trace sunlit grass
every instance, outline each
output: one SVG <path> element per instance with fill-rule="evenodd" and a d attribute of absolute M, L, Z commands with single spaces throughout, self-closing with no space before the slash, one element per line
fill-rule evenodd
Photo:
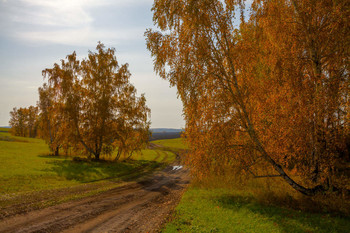
<path fill-rule="evenodd" d="M 188 147 L 185 141 L 185 139 L 181 138 L 178 138 L 174 139 L 160 140 L 152 141 L 152 143 L 164 146 L 165 147 L 167 147 L 177 149 L 188 149 Z"/>
<path fill-rule="evenodd" d="M 132 157 L 132 159 L 137 160 L 149 160 L 164 163 L 168 163 L 174 161 L 174 160 L 176 156 L 174 153 L 167 151 L 160 150 L 156 149 L 145 149 L 140 152 L 135 153 Z"/>
<path fill-rule="evenodd" d="M 208 189 L 191 187 L 186 192 L 176 210 L 174 220 L 167 225 L 163 232 L 270 232 L 345 232 L 349 232 L 350 226 L 350 219 L 342 217 L 334 217 L 323 214 L 308 213 L 290 209 L 259 204 L 252 195 L 245 192 L 237 192 L 227 189 Z"/>
<path fill-rule="evenodd" d="M 134 171 L 150 166 L 159 166 L 156 161 L 148 160 L 144 159 L 135 161 L 131 160 L 116 163 L 114 162 L 107 162 L 83 161 L 75 162 L 70 158 L 47 156 L 49 152 L 46 145 L 41 141 L 28 143 L 22 142 L 8 142 L 0 141 L 0 158 L 2 162 L 0 165 L 0 193 L 22 192 L 63 187 L 114 177 L 126 175 Z"/>
<path fill-rule="evenodd" d="M 281 178 L 253 179 L 249 179 L 233 175 L 228 172 L 224 175 L 213 175 L 202 180 L 193 179 L 191 186 L 185 193 L 180 203 L 177 207 L 173 220 L 165 227 L 164 232 L 345 232 L 349 232 L 350 226 L 350 219 L 347 214 L 349 209 L 349 200 L 336 196 L 330 196 L 323 194 L 313 197 L 308 197 L 299 193 L 292 188 Z"/>
<path fill-rule="evenodd" d="M 15 193 L 53 189 L 72 186 L 111 178 L 116 178 L 122 180 L 130 174 L 141 173 L 146 169 L 148 171 L 165 165 L 175 159 L 175 154 L 167 151 L 146 149 L 134 154 L 129 160 L 122 160 L 117 162 L 109 161 L 103 161 L 99 162 L 93 161 L 73 161 L 71 157 L 59 157 L 51 156 L 48 147 L 43 140 L 30 138 L 16 137 L 11 136 L 8 132 L 0 132 L 0 168 L 0 194 Z M 0 131 L 8 131 L 0 129 Z"/>

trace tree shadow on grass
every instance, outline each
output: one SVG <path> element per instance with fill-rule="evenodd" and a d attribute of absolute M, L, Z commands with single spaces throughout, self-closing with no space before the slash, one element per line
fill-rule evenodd
<path fill-rule="evenodd" d="M 257 203 L 253 197 L 236 195 L 221 195 L 213 200 L 222 208 L 232 209 L 238 211 L 242 208 L 246 209 L 255 214 L 263 216 L 273 222 L 276 227 L 278 227 L 281 232 L 314 232 L 307 229 L 316 229 L 316 232 L 349 232 L 350 226 L 350 217 L 332 217 L 328 215 L 303 212 L 291 209 L 265 205 Z"/>
<path fill-rule="evenodd" d="M 37 156 L 41 158 L 56 159 L 64 159 L 71 158 L 71 156 L 66 156 L 62 155 L 56 156 L 52 154 L 54 153 L 45 153 L 37 155 Z"/>
<path fill-rule="evenodd" d="M 124 179 L 123 176 L 140 171 L 145 168 L 151 166 L 156 166 L 156 162 L 152 161 L 137 161 L 117 162 L 95 161 L 83 161 L 61 160 L 55 160 L 46 162 L 51 165 L 51 169 L 46 169 L 46 171 L 56 173 L 58 176 L 63 177 L 68 180 L 74 180 L 79 182 L 84 183 L 107 179 L 118 178 Z M 50 157 L 53 158 L 60 158 L 58 157 Z"/>

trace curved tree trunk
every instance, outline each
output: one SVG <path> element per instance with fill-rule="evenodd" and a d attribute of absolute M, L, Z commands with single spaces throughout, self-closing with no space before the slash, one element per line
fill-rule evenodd
<path fill-rule="evenodd" d="M 266 161 L 270 163 L 273 167 L 288 184 L 296 190 L 305 195 L 312 196 L 320 192 L 325 191 L 328 189 L 323 185 L 318 185 L 312 188 L 307 188 L 299 184 L 289 176 L 286 173 L 280 164 L 277 163 L 266 151 L 260 141 L 256 133 L 248 115 L 243 105 L 242 108 L 243 114 L 246 121 L 248 125 L 248 132 L 250 137 L 256 146 L 256 147 Z"/>
<path fill-rule="evenodd" d="M 118 150 L 118 151 L 117 155 L 114 160 L 115 162 L 118 161 L 121 155 L 122 151 L 119 147 Z"/>

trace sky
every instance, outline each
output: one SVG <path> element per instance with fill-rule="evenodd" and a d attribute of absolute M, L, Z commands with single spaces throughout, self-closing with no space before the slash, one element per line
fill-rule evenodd
<path fill-rule="evenodd" d="M 151 128 L 183 128 L 185 124 L 182 115 L 182 104 L 176 93 L 176 88 L 170 88 L 168 81 L 163 80 L 155 74 L 150 53 L 146 48 L 144 33 L 147 28 L 154 28 L 151 9 L 153 0 L 0 0 L 0 126 L 7 126 L 10 117 L 9 112 L 15 107 L 26 107 L 37 104 L 38 98 L 38 89 L 43 83 L 42 70 L 46 68 L 52 68 L 54 63 L 58 63 L 68 55 L 75 51 L 80 59 L 85 58 L 89 50 L 94 51 L 99 40 L 107 47 L 113 47 L 116 51 L 116 56 L 119 64 L 128 63 L 132 76 L 130 80 L 137 90 L 139 95 L 145 93 L 148 107 L 151 108 Z"/>

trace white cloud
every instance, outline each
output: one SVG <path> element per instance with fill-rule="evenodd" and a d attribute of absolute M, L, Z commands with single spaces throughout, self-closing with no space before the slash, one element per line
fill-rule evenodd
<path fill-rule="evenodd" d="M 19 0 L 18 3 L 21 7 L 18 11 L 15 11 L 11 18 L 14 22 L 25 23 L 35 25 L 63 26 L 68 27 L 80 26 L 88 24 L 93 21 L 86 8 L 104 4 L 106 2 L 102 0 L 94 0 L 28 0 Z"/>
<path fill-rule="evenodd" d="M 22 39 L 28 42 L 37 43 L 51 43 L 67 45 L 84 46 L 96 46 L 97 41 L 101 41 L 107 44 L 115 44 L 121 40 L 131 40 L 129 39 L 142 36 L 144 29 L 129 29 L 121 31 L 113 30 L 113 31 L 101 29 L 95 29 L 89 26 L 83 28 L 65 29 L 60 29 L 48 31 L 24 31 L 14 33 L 15 37 Z"/>
<path fill-rule="evenodd" d="M 144 3 L 152 3 L 154 0 L 127 0 L 129 1 L 121 0 L 15 0 L 18 4 L 17 10 L 14 15 L 11 15 L 12 20 L 18 22 L 38 25 L 61 26 L 69 27 L 89 25 L 93 20 L 88 11 L 95 7 L 112 5 L 121 7 L 138 5 Z M 5 3 L 7 0 L 1 0 Z"/>
<path fill-rule="evenodd" d="M 147 3 L 151 4 L 152 0 L 97 0 L 15 0 L 12 2 L 4 3 L 4 6 L 8 8 L 3 11 L 7 14 L 8 20 L 18 25 L 22 25 L 23 30 L 12 30 L 7 34 L 18 39 L 33 43 L 52 43 L 57 44 L 87 46 L 95 45 L 97 41 L 116 44 L 120 40 L 132 39 L 137 37 L 142 39 L 145 28 L 133 28 L 120 31 L 115 29 L 111 30 L 107 30 L 107 28 L 94 28 L 93 23 L 94 19 L 91 14 L 96 7 L 107 7 L 111 5 L 121 7 L 138 5 L 143 3 Z"/>

